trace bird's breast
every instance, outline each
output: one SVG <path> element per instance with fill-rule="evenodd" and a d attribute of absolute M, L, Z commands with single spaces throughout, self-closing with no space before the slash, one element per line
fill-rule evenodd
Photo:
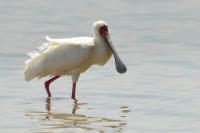
<path fill-rule="evenodd" d="M 106 45 L 108 44 L 102 44 L 104 45 L 99 45 L 95 46 L 94 53 L 93 54 L 93 58 L 95 62 L 95 64 L 102 65 L 104 65 L 110 58 L 112 54 L 112 52 L 108 46 Z"/>

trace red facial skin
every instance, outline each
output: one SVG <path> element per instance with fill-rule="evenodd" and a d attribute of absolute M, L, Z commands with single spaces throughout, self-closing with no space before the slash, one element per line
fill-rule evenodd
<path fill-rule="evenodd" d="M 105 25 L 99 28 L 99 32 L 102 37 L 105 37 L 108 33 L 108 27 Z"/>

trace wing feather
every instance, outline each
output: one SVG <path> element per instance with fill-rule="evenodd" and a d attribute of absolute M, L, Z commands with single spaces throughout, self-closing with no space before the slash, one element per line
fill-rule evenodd
<path fill-rule="evenodd" d="M 31 57 L 32 58 L 33 58 L 39 55 L 40 53 L 36 51 L 33 51 L 26 54 Z"/>
<path fill-rule="evenodd" d="M 42 46 L 38 47 L 39 51 L 35 51 L 31 52 L 28 54 L 31 58 L 26 61 L 25 62 L 26 66 L 29 66 L 26 68 L 30 68 L 32 66 L 38 66 L 34 68 L 40 68 L 40 69 L 35 70 L 35 69 L 34 74 L 28 77 L 34 78 L 32 77 L 36 76 L 40 78 L 49 75 L 64 75 L 69 74 L 74 70 L 79 69 L 85 64 L 89 65 L 87 63 L 90 58 L 94 44 L 93 42 L 93 38 L 86 37 L 84 38 L 77 38 L 57 39 L 51 39 L 50 37 L 46 37 L 46 38 L 49 42 L 43 44 Z"/>
<path fill-rule="evenodd" d="M 87 64 L 88 60 L 90 56 L 92 47 L 83 47 L 80 45 L 57 45 L 59 46 L 51 47 L 46 51 L 46 52 L 42 54 L 44 58 L 43 59 L 41 64 L 43 65 L 43 68 L 40 73 L 39 77 L 43 77 L 49 75 L 63 75 L 70 74 L 73 70 L 80 69 L 81 69 L 84 64 Z"/>

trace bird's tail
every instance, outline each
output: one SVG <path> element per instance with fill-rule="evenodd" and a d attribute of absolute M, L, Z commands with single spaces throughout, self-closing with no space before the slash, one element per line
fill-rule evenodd
<path fill-rule="evenodd" d="M 42 62 L 42 57 L 43 57 L 42 55 L 38 53 L 38 55 L 36 55 L 32 58 L 29 59 L 25 61 L 25 65 L 24 74 L 23 72 L 25 80 L 27 81 L 31 80 L 39 75 L 42 69 L 41 60 Z"/>

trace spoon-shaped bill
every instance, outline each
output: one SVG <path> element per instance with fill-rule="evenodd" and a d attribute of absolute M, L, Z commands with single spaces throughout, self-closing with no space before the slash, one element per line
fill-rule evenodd
<path fill-rule="evenodd" d="M 112 44 L 112 42 L 109 35 L 108 34 L 105 38 L 105 40 L 110 48 L 113 54 L 115 61 L 116 68 L 117 72 L 121 73 L 125 73 L 127 70 L 126 66 L 125 65 L 120 58 L 117 53 L 117 52 Z"/>

